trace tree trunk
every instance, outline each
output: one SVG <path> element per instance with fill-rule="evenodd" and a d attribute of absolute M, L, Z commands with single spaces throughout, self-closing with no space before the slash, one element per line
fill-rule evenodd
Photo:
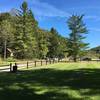
<path fill-rule="evenodd" d="M 73 58 L 74 62 L 77 62 L 77 58 L 75 54 Z"/>
<path fill-rule="evenodd" d="M 7 50 L 7 41 L 5 39 L 4 44 L 4 61 L 6 59 L 7 55 L 6 48 Z"/>

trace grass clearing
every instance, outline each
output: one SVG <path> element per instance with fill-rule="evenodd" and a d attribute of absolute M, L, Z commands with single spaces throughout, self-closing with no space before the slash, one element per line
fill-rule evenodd
<path fill-rule="evenodd" d="M 60 63 L 48 65 L 49 66 L 36 67 L 26 70 L 25 69 L 20 71 L 16 73 L 0 73 L 0 100 L 99 100 L 100 98 L 100 63 L 88 62 L 90 63 L 84 62 L 80 63 Z"/>

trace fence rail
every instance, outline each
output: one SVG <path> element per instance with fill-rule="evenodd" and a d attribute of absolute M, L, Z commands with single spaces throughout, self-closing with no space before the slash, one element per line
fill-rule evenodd
<path fill-rule="evenodd" d="M 9 65 L 5 65 L 4 67 L 4 64 L 1 68 L 0 66 L 0 72 L 8 71 L 6 72 L 8 72 L 12 70 L 13 66 L 17 65 L 18 70 L 25 68 L 28 69 L 31 67 L 37 67 L 50 64 L 58 63 L 59 62 L 64 63 L 68 62 L 66 63 L 70 63 L 73 61 L 61 61 L 57 60 L 59 61 L 55 60 L 38 60 L 36 61 L 27 61 L 24 63 L 18 63 L 18 62 L 14 64 L 10 63 Z M 90 60 L 92 61 L 87 61 L 90 62 L 100 62 L 100 60 Z M 79 61 L 82 62 L 88 62 L 86 61 Z"/>
<path fill-rule="evenodd" d="M 16 65 L 18 69 L 21 69 L 26 68 L 27 69 L 31 67 L 37 67 L 45 65 L 52 64 L 59 62 L 60 61 L 50 60 L 46 61 L 48 60 L 38 60 L 36 61 L 26 61 L 26 63 L 17 63 L 13 64 L 11 63 L 8 65 L 0 67 L 0 72 L 8 71 L 6 72 L 12 71 L 14 65 L 15 66 Z"/>

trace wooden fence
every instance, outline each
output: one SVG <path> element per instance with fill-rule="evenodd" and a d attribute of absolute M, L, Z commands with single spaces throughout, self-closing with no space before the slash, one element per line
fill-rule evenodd
<path fill-rule="evenodd" d="M 48 60 L 38 60 L 36 61 L 28 61 L 25 63 L 26 62 L 22 63 L 19 63 L 17 62 L 13 64 L 13 63 L 8 64 L 10 65 L 5 65 L 4 67 L 4 64 L 1 68 L 0 66 L 0 72 L 6 71 L 9 72 L 7 71 L 12 71 L 13 70 L 13 66 L 17 66 L 18 69 L 24 69 L 22 68 L 27 69 L 29 69 L 31 67 L 38 67 L 50 64 L 58 63 L 60 61 L 50 60 L 46 61 Z"/>
<path fill-rule="evenodd" d="M 10 63 L 9 65 L 5 65 L 4 67 L 4 65 L 0 67 L 0 72 L 8 71 L 6 72 L 8 72 L 13 70 L 13 66 L 17 66 L 18 70 L 25 68 L 23 69 L 29 69 L 31 67 L 38 67 L 46 65 L 50 64 L 48 65 L 60 62 L 63 63 L 61 62 L 65 63 L 63 62 L 71 63 L 74 61 L 61 61 L 57 60 L 59 61 L 55 60 L 38 60 L 36 61 L 27 61 L 23 63 L 19 63 L 17 62 L 14 64 Z M 100 60 L 90 60 L 92 61 L 87 61 L 90 62 L 100 62 Z M 80 61 L 83 62 L 88 62 L 86 61 Z"/>

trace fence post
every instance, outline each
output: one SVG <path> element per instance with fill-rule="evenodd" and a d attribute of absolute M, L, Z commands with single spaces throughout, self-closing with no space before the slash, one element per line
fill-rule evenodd
<path fill-rule="evenodd" d="M 35 62 L 35 68 L 36 66 L 36 60 Z"/>
<path fill-rule="evenodd" d="M 28 68 L 29 62 L 27 60 L 27 70 Z"/>
<path fill-rule="evenodd" d="M 10 63 L 10 72 L 12 72 L 12 63 Z"/>
<path fill-rule="evenodd" d="M 15 65 L 13 67 L 13 71 L 14 73 L 17 72 L 18 67 L 16 62 Z"/>

